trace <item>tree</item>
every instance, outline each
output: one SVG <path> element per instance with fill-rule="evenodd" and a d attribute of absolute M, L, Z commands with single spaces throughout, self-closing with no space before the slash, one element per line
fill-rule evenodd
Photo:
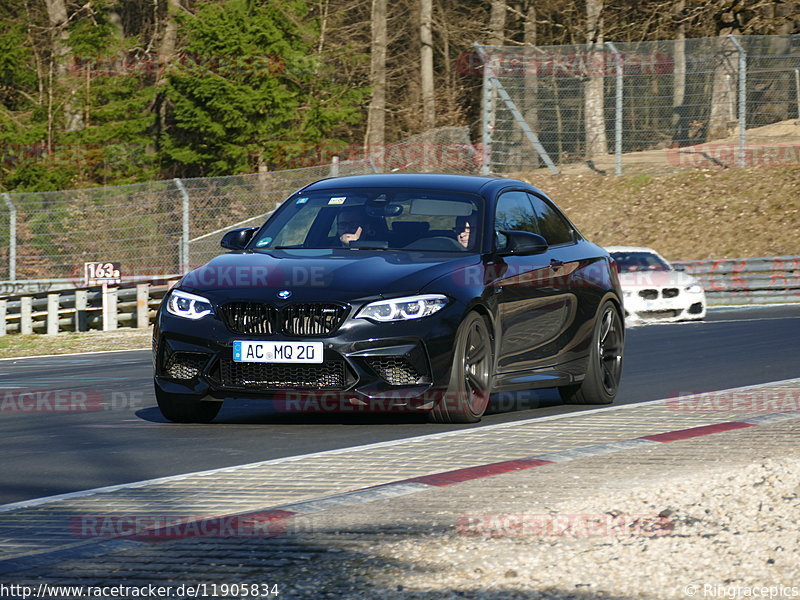
<path fill-rule="evenodd" d="M 385 140 L 386 106 L 386 75 L 387 33 L 387 0 L 372 0 L 372 21 L 369 82 L 371 89 L 371 98 L 368 110 L 368 119 L 365 146 L 365 151 L 368 156 L 379 152 L 378 160 L 382 163 Z"/>
<path fill-rule="evenodd" d="M 604 108 L 604 73 L 594 73 L 598 68 L 596 64 L 602 64 L 603 42 L 602 20 L 603 0 L 586 0 L 586 36 L 587 76 L 584 86 L 584 112 L 586 144 L 586 158 L 608 153 Z M 593 60 L 599 56 L 601 60 Z"/>
<path fill-rule="evenodd" d="M 70 78 L 69 72 L 73 62 L 72 51 L 70 46 L 68 26 L 69 22 L 66 4 L 64 0 L 45 0 L 51 30 L 52 60 L 52 67 L 56 83 L 61 85 L 67 91 L 68 97 L 64 104 L 65 131 L 77 131 L 83 127 L 83 120 L 81 112 L 77 105 L 77 91 Z"/>
<path fill-rule="evenodd" d="M 503 45 L 505 37 L 505 27 L 507 7 L 504 0 L 492 0 L 489 21 L 489 33 L 488 44 L 494 46 L 499 46 Z"/>
<path fill-rule="evenodd" d="M 738 48 L 726 37 L 740 32 L 739 16 L 736 7 L 738 0 L 731 2 L 725 2 L 716 16 L 718 37 L 716 46 L 715 63 L 712 86 L 710 113 L 708 125 L 708 139 L 712 140 L 726 137 L 730 135 L 736 98 L 736 86 L 738 71 Z"/>
<path fill-rule="evenodd" d="M 537 106 L 538 102 L 538 74 L 535 67 L 535 63 L 526 60 L 523 70 L 524 86 L 524 113 L 525 119 L 535 133 L 539 134 L 539 123 Z M 534 49 L 537 44 L 536 4 L 534 0 L 528 0 L 527 10 L 524 14 L 524 44 L 526 48 Z M 531 156 L 528 162 L 535 168 L 539 163 L 539 156 Z M 534 53 L 527 54 L 527 58 L 534 58 Z"/>
<path fill-rule="evenodd" d="M 672 117 L 673 135 L 673 141 L 679 145 L 686 143 L 686 127 L 682 125 L 687 121 L 685 102 L 686 84 L 686 29 L 685 0 L 677 0 L 673 6 L 673 13 L 675 21 L 675 36 L 673 56 L 674 65 L 673 72 L 673 113 Z"/>
<path fill-rule="evenodd" d="M 432 31 L 432 0 L 420 0 L 420 49 L 422 109 L 423 123 L 427 129 L 435 128 L 436 122 L 434 92 L 433 36 Z"/>
<path fill-rule="evenodd" d="M 307 2 L 294 0 L 280 4 L 242 0 L 227 0 L 202 5 L 195 16 L 184 16 L 180 19 L 187 41 L 175 66 L 169 70 L 168 95 L 174 107 L 164 151 L 183 175 L 219 175 L 253 171 L 263 164 L 272 169 L 286 167 L 344 127 L 360 120 L 359 108 L 365 91 L 336 83 L 313 51 L 317 22 L 310 18 Z"/>

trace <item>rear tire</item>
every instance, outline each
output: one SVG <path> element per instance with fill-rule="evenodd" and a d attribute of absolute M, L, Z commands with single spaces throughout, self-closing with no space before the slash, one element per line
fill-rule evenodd
<path fill-rule="evenodd" d="M 587 368 L 584 379 L 580 384 L 559 387 L 560 396 L 566 404 L 601 405 L 613 403 L 617 392 L 622 372 L 624 341 L 624 327 L 619 313 L 613 302 L 605 301 L 596 322 Z"/>
<path fill-rule="evenodd" d="M 444 395 L 434 407 L 430 414 L 430 420 L 439 423 L 474 423 L 480 420 L 488 406 L 492 380 L 493 358 L 491 339 L 488 326 L 484 318 L 472 311 L 461 324 L 457 335 L 449 386 Z"/>
<path fill-rule="evenodd" d="M 178 423 L 210 423 L 220 411 L 222 405 L 222 401 L 207 401 L 192 397 L 171 394 L 162 390 L 156 385 L 155 389 L 158 406 L 164 417 L 170 421 Z"/>

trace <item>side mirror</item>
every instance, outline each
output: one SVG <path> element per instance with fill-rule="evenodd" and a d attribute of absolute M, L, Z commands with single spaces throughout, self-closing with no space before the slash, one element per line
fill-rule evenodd
<path fill-rule="evenodd" d="M 544 253 L 548 248 L 548 244 L 544 237 L 540 235 L 524 231 L 511 231 L 506 230 L 498 232 L 505 236 L 507 240 L 506 247 L 497 252 L 501 255 L 531 255 Z"/>
<path fill-rule="evenodd" d="M 672 265 L 674 270 L 683 272 L 687 271 L 687 269 L 685 265 Z"/>
<path fill-rule="evenodd" d="M 256 227 L 249 227 L 247 228 L 243 228 L 235 229 L 226 233 L 223 237 L 220 243 L 221 247 L 232 250 L 241 250 L 245 248 L 255 233 L 260 228 Z"/>

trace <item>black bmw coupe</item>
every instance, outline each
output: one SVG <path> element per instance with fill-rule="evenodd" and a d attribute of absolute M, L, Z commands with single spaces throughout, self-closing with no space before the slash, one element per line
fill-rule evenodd
<path fill-rule="evenodd" d="M 557 387 L 566 403 L 607 404 L 615 399 L 622 371 L 624 334 L 619 283 L 615 264 L 605 250 L 586 240 L 543 192 L 521 181 L 491 177 L 421 174 L 391 174 L 331 178 L 308 185 L 290 196 L 262 226 L 229 231 L 220 242 L 229 252 L 186 274 L 161 303 L 154 332 L 155 393 L 164 417 L 177 422 L 211 422 L 226 398 L 261 399 L 272 410 L 386 411 L 427 412 L 433 421 L 452 423 L 476 422 L 483 416 L 493 392 Z"/>

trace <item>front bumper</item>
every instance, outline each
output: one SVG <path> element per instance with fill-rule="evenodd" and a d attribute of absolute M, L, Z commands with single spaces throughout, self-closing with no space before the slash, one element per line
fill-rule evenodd
<path fill-rule="evenodd" d="M 434 315 L 417 320 L 378 324 L 364 319 L 352 319 L 353 310 L 338 329 L 328 336 L 251 335 L 234 333 L 218 318 L 210 316 L 194 322 L 160 311 L 154 333 L 154 363 L 156 388 L 162 392 L 183 397 L 211 400 L 245 398 L 269 401 L 276 409 L 299 410 L 303 407 L 328 411 L 377 410 L 430 410 L 449 384 L 456 333 L 462 316 L 462 308 L 452 303 Z M 233 362 L 233 342 L 243 340 L 315 341 L 323 343 L 324 351 L 322 364 L 266 363 Z"/>
<path fill-rule="evenodd" d="M 659 292 L 658 297 L 650 299 L 644 298 L 639 294 L 640 290 L 624 290 L 623 297 L 623 304 L 626 315 L 626 320 L 630 322 L 676 322 L 690 320 L 700 320 L 706 318 L 706 301 L 704 292 L 688 292 L 681 289 L 677 296 L 670 298 L 663 298 Z"/>

